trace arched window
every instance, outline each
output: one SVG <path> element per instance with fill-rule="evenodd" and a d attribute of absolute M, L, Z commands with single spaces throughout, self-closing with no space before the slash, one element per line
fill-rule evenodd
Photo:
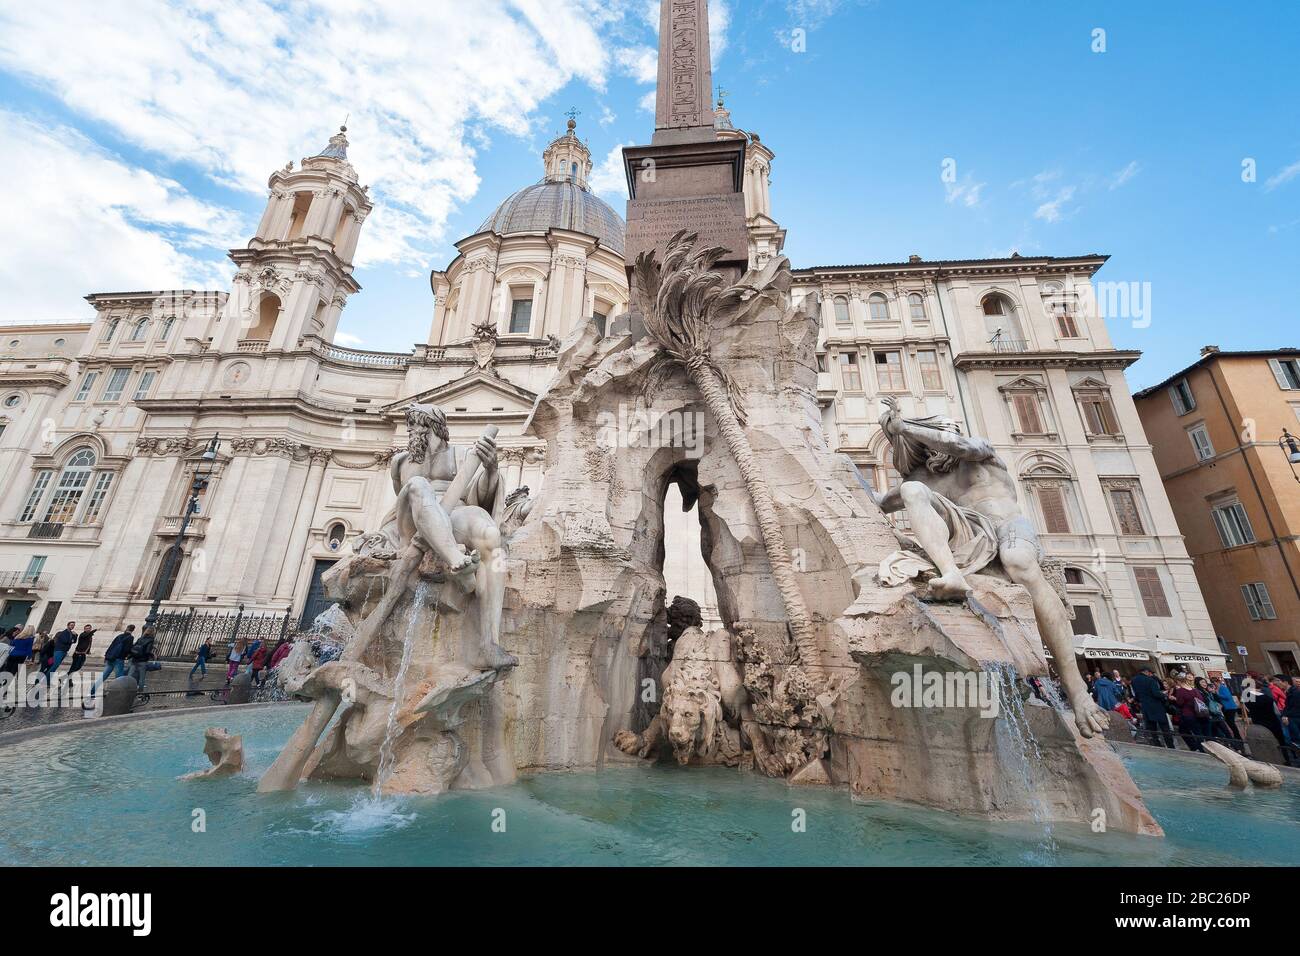
<path fill-rule="evenodd" d="M 71 522 L 74 518 L 97 461 L 95 453 L 89 448 L 83 447 L 74 452 L 68 460 L 60 473 L 52 496 L 43 519 L 45 523 L 63 524 Z"/>
<path fill-rule="evenodd" d="M 1001 294 L 995 292 L 987 294 L 981 301 L 981 310 L 983 314 L 986 332 L 993 350 L 1003 352 L 1024 352 L 1028 346 L 1023 334 L 1016 310 L 1011 301 Z"/>
<path fill-rule="evenodd" d="M 112 319 L 105 326 L 102 342 L 106 343 L 111 341 L 114 337 L 120 324 L 120 319 Z"/>
<path fill-rule="evenodd" d="M 915 321 L 926 321 L 927 317 L 923 297 L 919 294 L 913 293 L 908 296 L 909 311 L 911 319 Z"/>
<path fill-rule="evenodd" d="M 154 587 L 150 593 L 153 598 L 159 600 L 170 600 L 183 562 L 184 552 L 179 545 L 173 544 L 163 555 L 154 583 Z"/>
<path fill-rule="evenodd" d="M 258 309 L 258 324 L 247 330 L 242 339 L 247 341 L 269 341 L 280 313 L 281 307 L 281 301 L 277 295 L 268 291 L 264 291 L 261 296 Z"/>
<path fill-rule="evenodd" d="M 836 297 L 834 300 L 834 312 L 837 325 L 849 325 L 850 321 L 849 304 L 847 298 L 843 297 Z"/>
<path fill-rule="evenodd" d="M 129 340 L 131 342 L 139 342 L 144 341 L 147 335 L 149 326 L 149 322 L 148 318 L 142 318 L 136 322 L 132 328 Z"/>
<path fill-rule="evenodd" d="M 874 321 L 888 321 L 889 315 L 887 300 L 883 294 L 877 293 L 873 293 L 868 300 L 869 312 L 870 318 Z"/>
<path fill-rule="evenodd" d="M 159 341 L 165 341 L 168 337 L 174 325 L 176 318 L 175 316 L 169 316 L 163 320 L 159 336 Z"/>
<path fill-rule="evenodd" d="M 328 528 L 326 536 L 326 544 L 330 551 L 337 551 L 341 549 L 345 540 L 346 530 L 343 522 L 336 522 Z"/>

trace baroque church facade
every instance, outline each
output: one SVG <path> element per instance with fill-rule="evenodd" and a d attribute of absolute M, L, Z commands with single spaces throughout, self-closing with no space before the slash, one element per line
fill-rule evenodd
<path fill-rule="evenodd" d="M 92 294 L 92 322 L 3 327 L 0 342 L 0 620 L 49 628 L 71 618 L 110 630 L 143 618 L 156 594 L 167 608 L 286 612 L 308 623 L 323 608 L 319 579 L 356 535 L 376 528 L 394 501 L 387 463 L 405 440 L 404 407 L 416 400 L 445 408 L 453 443 L 469 443 L 495 424 L 506 491 L 540 487 L 545 449 L 524 432 L 534 400 L 552 378 L 561 341 L 585 322 L 613 332 L 628 310 L 623 218 L 590 190 L 591 156 L 572 123 L 543 153 L 543 178 L 508 197 L 431 280 L 434 308 L 428 339 L 407 353 L 367 352 L 333 344 L 341 313 L 358 287 L 352 256 L 372 203 L 348 159 L 345 129 L 320 153 L 271 174 L 268 203 L 253 239 L 230 254 L 236 268 L 230 292 L 175 291 Z M 1149 648 L 1152 656 L 1220 670 L 1222 655 L 1123 375 L 1139 353 L 1115 349 L 1088 292 L 1104 256 L 927 262 L 914 255 L 907 262 L 795 269 L 795 298 L 820 297 L 819 388 L 825 436 L 883 491 L 897 481 L 877 419 L 882 396 L 895 396 L 908 416 L 944 414 L 991 441 L 1018 481 L 1024 506 L 1043 534 L 1044 550 L 1060 567 L 1082 649 Z M 745 140 L 744 192 L 752 266 L 781 253 L 786 234 L 771 212 L 772 151 L 756 135 L 736 129 L 719 103 L 717 136 Z M 669 503 L 665 545 L 667 596 L 692 596 L 716 622 L 716 599 L 700 553 L 698 519 Z M 208 475 L 197 514 L 177 539 L 194 474 Z"/>

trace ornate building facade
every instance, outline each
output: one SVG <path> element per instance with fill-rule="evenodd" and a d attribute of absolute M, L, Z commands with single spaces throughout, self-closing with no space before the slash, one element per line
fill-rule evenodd
<path fill-rule="evenodd" d="M 523 432 L 534 400 L 553 374 L 561 341 L 584 322 L 612 332 L 628 310 L 623 218 L 590 190 L 591 157 L 572 123 L 543 153 L 543 178 L 505 199 L 430 282 L 435 304 L 429 337 L 408 353 L 362 352 L 332 344 L 342 310 L 358 289 L 351 258 L 371 204 L 348 159 L 345 130 L 320 153 L 271 175 L 269 202 L 254 238 L 230 255 L 237 268 L 230 292 L 169 291 L 90 295 L 96 318 L 88 325 L 6 327 L 0 357 L 0 566 L 9 585 L 0 612 L 6 622 L 78 619 L 111 627 L 143 617 L 156 590 L 170 606 L 283 609 L 308 620 L 321 608 L 318 580 L 350 538 L 378 525 L 394 499 L 385 466 L 405 439 L 402 412 L 411 401 L 437 402 L 447 410 L 453 441 L 468 442 L 496 423 L 507 490 L 540 484 L 544 451 Z M 896 396 L 908 415 L 943 414 L 991 440 L 1013 471 L 1050 556 L 1061 559 L 1080 639 L 1092 651 L 1147 648 L 1162 661 L 1180 649 L 1211 668 L 1222 664 L 1208 615 L 1123 376 L 1138 353 L 1116 350 L 1084 291 L 1104 256 L 927 262 L 915 256 L 905 263 L 796 269 L 795 296 L 820 297 L 823 425 L 828 442 L 852 457 L 882 490 L 892 481 L 877 420 L 881 396 Z M 773 153 L 757 136 L 735 128 L 719 102 L 716 135 L 746 141 L 744 180 L 751 265 L 781 254 L 786 234 L 773 216 L 770 189 Z M 693 596 L 713 619 L 714 591 L 699 552 L 699 520 L 668 503 L 665 560 L 668 595 Z M 175 541 L 193 473 L 212 469 L 200 512 L 179 546 Z M 211 437 L 221 436 L 215 462 L 201 463 Z"/>

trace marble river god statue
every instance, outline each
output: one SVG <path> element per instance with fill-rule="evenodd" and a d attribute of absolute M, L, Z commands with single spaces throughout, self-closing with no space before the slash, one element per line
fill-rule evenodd
<path fill-rule="evenodd" d="M 1027 589 L 1041 637 L 1056 661 L 1065 662 L 1060 675 L 1079 730 L 1085 737 L 1106 730 L 1107 715 L 1091 698 L 1074 662 L 1073 634 L 1064 602 L 1044 573 L 1036 528 L 1019 506 L 1014 482 L 1005 465 L 985 439 L 963 436 L 956 422 L 945 417 L 903 418 L 895 399 L 887 396 L 880 423 L 892 445 L 893 466 L 904 481 L 882 497 L 868 487 L 867 491 L 886 513 L 905 511 L 910 521 L 912 551 L 896 552 L 883 560 L 880 575 L 885 584 L 898 584 L 911 577 L 937 571 L 928 583 L 931 596 L 940 600 L 964 600 L 972 589 L 966 578 L 997 560 L 1011 580 Z"/>
<path fill-rule="evenodd" d="M 500 530 L 505 498 L 498 474 L 494 426 L 469 449 L 450 446 L 445 414 L 438 406 L 415 403 L 407 409 L 408 448 L 393 457 L 390 470 L 397 501 L 378 531 L 359 538 L 352 554 L 325 574 L 326 594 L 338 601 L 354 628 L 339 658 L 295 676 L 288 691 L 314 700 L 313 710 L 259 783 L 260 791 L 291 789 L 303 778 L 361 778 L 383 793 L 432 793 L 500 784 L 514 779 L 514 765 L 504 747 L 502 716 L 493 689 L 517 663 L 499 644 L 506 541 Z M 336 711 L 340 717 L 320 740 Z"/>

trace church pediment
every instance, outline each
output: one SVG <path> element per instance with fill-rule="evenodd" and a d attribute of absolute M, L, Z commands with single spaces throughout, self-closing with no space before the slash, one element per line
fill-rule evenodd
<path fill-rule="evenodd" d="M 388 415 L 399 415 L 412 403 L 427 403 L 442 406 L 449 416 L 480 415 L 488 417 L 525 417 L 531 412 L 537 396 L 534 392 L 482 370 L 476 370 L 461 378 L 405 398 L 384 407 L 383 412 Z"/>

